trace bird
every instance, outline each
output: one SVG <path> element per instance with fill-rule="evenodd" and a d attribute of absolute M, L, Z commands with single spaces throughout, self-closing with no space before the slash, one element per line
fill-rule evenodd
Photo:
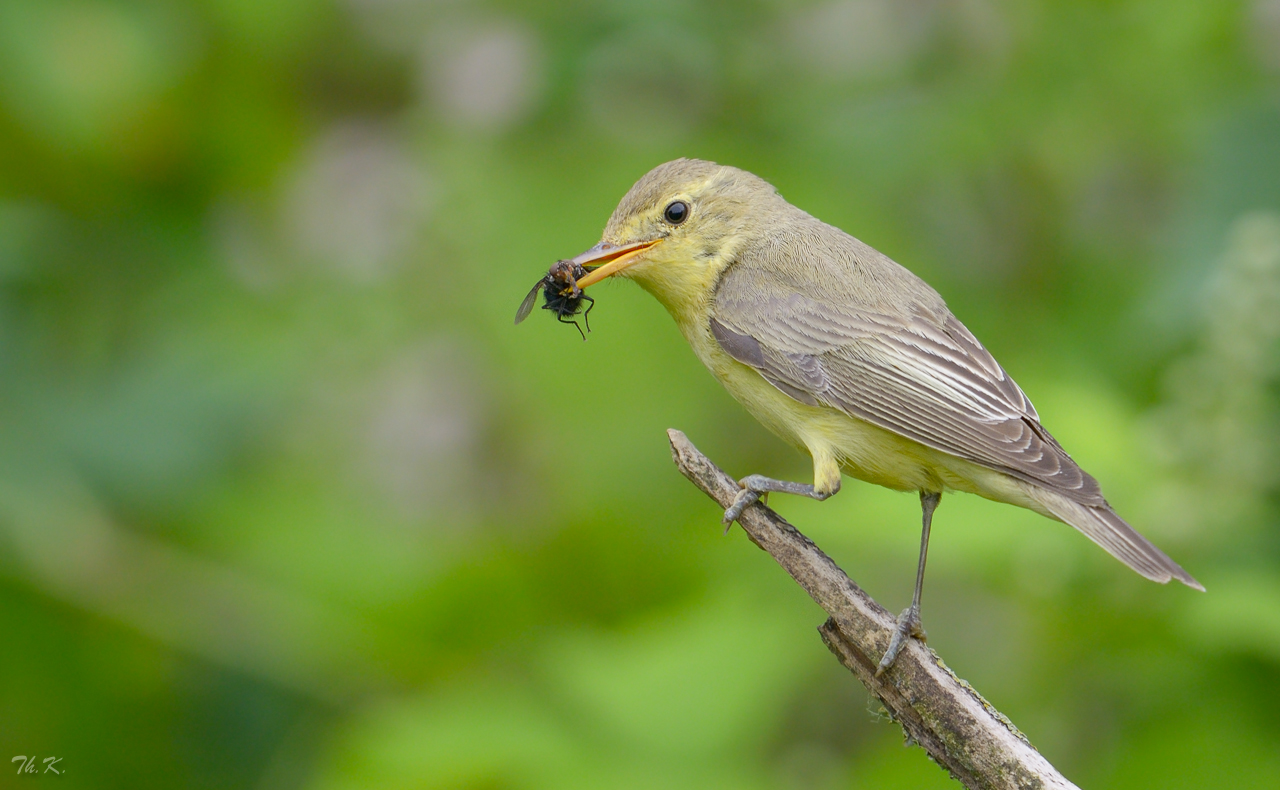
<path fill-rule="evenodd" d="M 992 355 L 950 311 L 941 296 L 918 276 L 858 239 L 787 202 L 771 183 L 745 170 L 704 160 L 681 158 L 657 166 L 633 184 L 611 215 L 599 243 L 570 260 L 590 272 L 576 283 L 582 290 L 610 277 L 633 280 L 665 307 L 700 361 L 742 406 L 770 431 L 813 458 L 813 484 L 748 475 L 723 518 L 727 528 L 753 503 L 770 493 L 789 493 L 823 501 L 840 491 L 843 475 L 898 491 L 919 492 L 922 511 L 921 542 L 912 604 L 898 616 L 876 674 L 886 672 L 910 638 L 926 639 L 919 611 L 932 518 L 944 492 L 963 492 L 1026 508 L 1075 528 L 1140 575 L 1162 584 L 1174 579 L 1200 591 L 1204 586 L 1122 519 L 1107 502 L 1097 481 L 1077 464 L 1045 428 L 1030 400 Z"/>

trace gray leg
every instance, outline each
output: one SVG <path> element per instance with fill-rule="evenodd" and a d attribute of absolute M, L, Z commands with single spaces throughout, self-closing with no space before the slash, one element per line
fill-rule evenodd
<path fill-rule="evenodd" d="M 940 493 L 928 493 L 920 492 L 923 515 L 922 537 L 914 595 L 912 605 L 899 615 L 889 646 L 878 666 L 876 673 L 877 677 L 891 666 L 909 637 L 914 636 L 924 640 L 926 636 L 920 621 L 920 603 L 932 516 L 940 501 Z"/>
<path fill-rule="evenodd" d="M 760 475 L 751 475 L 742 479 L 739 484 L 744 489 L 738 493 L 734 501 L 724 514 L 723 521 L 727 529 L 741 514 L 749 506 L 759 500 L 761 496 L 773 492 L 796 494 L 822 501 L 836 492 L 818 492 L 813 485 L 773 479 Z"/>

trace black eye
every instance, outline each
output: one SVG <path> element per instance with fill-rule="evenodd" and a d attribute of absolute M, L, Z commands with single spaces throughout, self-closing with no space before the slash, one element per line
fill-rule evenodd
<path fill-rule="evenodd" d="M 667 206 L 664 211 L 664 219 L 669 223 L 673 225 L 680 225 L 688 216 L 689 212 L 689 208 L 688 204 L 682 201 L 674 201 Z"/>

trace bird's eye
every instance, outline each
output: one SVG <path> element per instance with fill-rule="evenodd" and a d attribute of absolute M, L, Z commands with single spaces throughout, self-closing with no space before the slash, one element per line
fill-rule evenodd
<path fill-rule="evenodd" d="M 689 211 L 689 205 L 683 201 L 674 201 L 665 208 L 663 216 L 666 221 L 672 225 L 679 225 L 688 217 Z"/>

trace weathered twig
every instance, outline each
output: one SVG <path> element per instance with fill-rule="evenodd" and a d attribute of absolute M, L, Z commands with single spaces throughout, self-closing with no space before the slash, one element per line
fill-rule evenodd
<path fill-rule="evenodd" d="M 879 678 L 874 674 L 880 657 L 888 645 L 895 618 L 872 599 L 810 540 L 766 506 L 757 503 L 744 511 L 739 522 L 751 540 L 771 555 L 831 617 L 818 630 L 830 650 L 880 701 L 911 738 L 920 744 L 934 761 L 970 789 L 1027 790 L 1031 788 L 1075 789 L 1027 740 L 1013 724 L 942 663 L 930 648 L 912 639 L 891 668 Z M 740 489 L 736 481 L 713 464 L 679 430 L 669 430 L 674 461 L 681 472 L 724 509 Z"/>

